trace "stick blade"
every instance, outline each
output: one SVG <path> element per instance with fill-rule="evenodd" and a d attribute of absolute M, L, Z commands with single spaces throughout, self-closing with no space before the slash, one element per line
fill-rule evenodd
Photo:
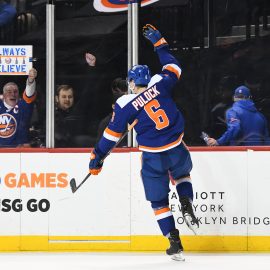
<path fill-rule="evenodd" d="M 70 186 L 73 194 L 74 192 L 75 194 L 76 189 L 77 191 L 76 182 L 74 178 L 73 177 L 70 181 Z"/>

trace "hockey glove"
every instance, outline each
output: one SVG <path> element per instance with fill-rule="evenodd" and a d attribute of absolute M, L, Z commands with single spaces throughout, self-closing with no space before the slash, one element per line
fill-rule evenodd
<path fill-rule="evenodd" d="M 101 172 L 103 164 L 102 158 L 97 152 L 95 148 L 91 153 L 90 157 L 89 168 L 89 173 L 91 173 L 91 175 L 97 175 Z"/>
<path fill-rule="evenodd" d="M 154 46 L 155 49 L 158 49 L 163 47 L 168 46 L 168 45 L 167 41 L 163 38 L 161 34 L 154 26 L 150 24 L 146 24 L 143 28 L 143 33 L 144 37 L 151 41 Z"/>

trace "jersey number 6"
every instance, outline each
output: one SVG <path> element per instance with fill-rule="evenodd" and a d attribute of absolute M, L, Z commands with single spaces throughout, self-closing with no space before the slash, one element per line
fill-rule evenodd
<path fill-rule="evenodd" d="M 144 106 L 144 109 L 148 115 L 155 124 L 156 125 L 156 129 L 160 130 L 168 126 L 169 124 L 169 120 L 164 110 L 163 109 L 159 109 L 160 107 L 159 101 L 155 99 L 151 101 Z M 155 108 L 155 112 L 154 110 Z"/>

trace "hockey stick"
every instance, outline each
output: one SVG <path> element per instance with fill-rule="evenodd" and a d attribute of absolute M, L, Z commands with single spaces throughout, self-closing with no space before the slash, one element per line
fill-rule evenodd
<path fill-rule="evenodd" d="M 125 138 L 129 131 L 131 131 L 137 123 L 138 121 L 136 118 L 133 122 L 123 134 L 122 136 L 114 146 L 106 155 L 101 161 L 101 163 L 103 162 L 112 151 L 115 148 L 119 145 L 121 141 Z M 83 183 L 90 177 L 91 173 L 88 173 L 85 178 L 81 181 L 81 183 L 77 186 L 75 178 L 72 178 L 70 181 L 70 186 L 73 194 L 74 193 L 83 185 Z"/>

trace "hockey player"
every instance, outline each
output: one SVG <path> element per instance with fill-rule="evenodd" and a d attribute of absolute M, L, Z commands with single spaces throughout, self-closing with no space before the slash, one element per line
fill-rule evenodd
<path fill-rule="evenodd" d="M 128 86 L 132 90 L 133 94 L 122 96 L 117 100 L 112 118 L 102 137 L 91 154 L 89 166 L 90 173 L 94 175 L 98 174 L 101 170 L 103 165 L 101 161 L 103 158 L 119 139 L 126 129 L 127 123 L 132 123 L 136 118 L 138 122 L 135 127 L 139 149 L 142 150 L 142 167 L 141 174 L 145 192 L 146 198 L 150 202 L 163 235 L 169 239 L 170 246 L 165 252 L 176 260 L 184 260 L 182 252 L 183 248 L 178 231 L 175 226 L 174 218 L 170 210 L 168 195 L 170 191 L 169 187 L 170 177 L 174 179 L 176 184 L 176 189 L 180 200 L 183 216 L 189 228 L 195 231 L 198 227 L 198 222 L 194 215 L 192 206 L 193 194 L 193 189 L 190 176 L 190 172 L 192 168 L 192 161 L 188 150 L 182 141 L 184 129 L 184 120 L 182 115 L 178 110 L 171 96 L 173 87 L 181 76 L 181 69 L 178 62 L 169 52 L 167 43 L 158 30 L 153 26 L 149 24 L 143 27 L 143 36 L 151 41 L 163 67 L 161 73 L 155 75 L 151 78 L 149 68 L 145 65 L 136 65 L 128 71 Z"/>
<path fill-rule="evenodd" d="M 29 121 L 30 121 L 33 109 L 33 101 L 35 100 L 36 94 L 35 90 L 36 86 L 35 79 L 37 75 L 37 72 L 34 68 L 29 71 L 29 74 L 26 83 L 26 87 L 21 100 L 19 97 L 19 90 L 17 84 L 13 82 L 10 82 L 4 85 L 3 90 L 3 100 L 0 100 L 0 119 L 1 123 L 0 128 L 0 147 L 23 147 L 28 146 L 28 135 Z"/>

